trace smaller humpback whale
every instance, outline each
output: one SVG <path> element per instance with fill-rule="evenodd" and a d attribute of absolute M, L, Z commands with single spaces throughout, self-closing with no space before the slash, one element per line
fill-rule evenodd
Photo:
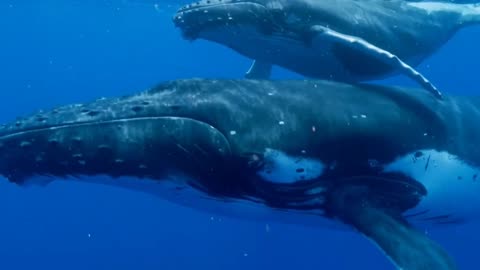
<path fill-rule="evenodd" d="M 201 38 L 224 45 L 247 57 L 255 60 L 247 74 L 247 78 L 264 79 L 270 76 L 272 64 L 286 68 L 304 76 L 345 82 L 355 82 L 382 78 L 397 73 L 405 74 L 438 97 L 442 95 L 431 82 L 420 73 L 413 68 L 444 44 L 461 27 L 480 22 L 480 6 L 475 4 L 458 4 L 442 2 L 412 2 L 400 0 L 226 0 L 204 0 L 181 7 L 173 18 L 175 25 L 180 28 L 185 38 L 193 40 Z"/>
<path fill-rule="evenodd" d="M 0 127 L 0 174 L 17 184 L 34 183 L 37 175 L 81 181 L 96 181 L 89 176 L 106 175 L 113 179 L 101 178 L 102 183 L 148 192 L 188 207 L 240 218 L 314 226 L 351 227 L 376 243 L 399 268 L 413 270 L 433 269 L 440 270 L 456 269 L 450 257 L 441 247 L 415 228 L 419 226 L 442 226 L 468 221 L 480 216 L 480 182 L 476 180 L 480 170 L 480 97 L 461 97 L 445 96 L 441 102 L 424 91 L 405 91 L 396 88 L 364 85 L 354 86 L 331 81 L 199 80 L 169 81 L 137 95 L 100 100 L 86 104 L 66 106 L 35 114 Z"/>

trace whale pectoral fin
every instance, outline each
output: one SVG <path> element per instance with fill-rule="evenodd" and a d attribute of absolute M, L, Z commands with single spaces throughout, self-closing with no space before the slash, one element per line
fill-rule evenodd
<path fill-rule="evenodd" d="M 402 219 L 393 217 L 379 209 L 368 207 L 364 207 L 353 216 L 350 220 L 350 224 L 354 226 L 358 231 L 376 243 L 397 266 L 400 269 L 426 269 L 449 270 L 457 269 L 453 261 L 443 248 L 429 238 L 423 233 L 413 228 Z"/>
<path fill-rule="evenodd" d="M 245 77 L 248 79 L 269 79 L 271 74 L 272 66 L 271 64 L 256 60 L 254 60 L 251 66 L 247 72 L 246 71 Z"/>
<path fill-rule="evenodd" d="M 351 225 L 359 232 L 377 244 L 377 245 L 392 261 L 399 269 L 417 270 L 424 269 L 449 270 L 457 269 L 453 261 L 442 247 L 429 238 L 423 233 L 415 229 L 407 223 L 398 211 L 375 206 L 375 203 L 371 202 L 371 195 L 362 187 L 345 187 L 333 194 L 334 198 L 330 202 L 332 213 L 334 215 L 345 223 Z"/>
<path fill-rule="evenodd" d="M 400 71 L 418 83 L 424 88 L 438 98 L 442 98 L 441 92 L 425 77 L 412 67 L 403 61 L 397 56 L 366 41 L 358 37 L 343 34 L 335 31 L 323 26 L 316 25 L 310 29 L 317 35 L 322 35 L 323 38 L 327 38 L 333 42 L 338 43 L 376 59 L 393 68 Z"/>

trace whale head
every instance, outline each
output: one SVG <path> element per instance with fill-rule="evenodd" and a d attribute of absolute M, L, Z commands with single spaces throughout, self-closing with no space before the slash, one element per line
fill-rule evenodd
<path fill-rule="evenodd" d="M 200 1 L 181 7 L 173 17 L 174 24 L 181 29 L 185 38 L 193 40 L 204 36 L 213 30 L 226 30 L 235 28 L 237 26 L 248 25 L 256 28 L 260 31 L 262 26 L 269 27 L 273 22 L 271 17 L 269 8 L 267 6 L 267 1 L 260 0 L 246 1 L 237 1 L 231 0 L 221 1 L 216 0 L 212 1 Z"/>
<path fill-rule="evenodd" d="M 193 40 L 201 38 L 222 44 L 241 52 L 248 51 L 248 44 L 259 49 L 265 44 L 273 42 L 305 42 L 309 31 L 315 17 L 324 17 L 326 22 L 330 12 L 329 5 L 322 6 L 313 4 L 304 0 L 294 0 L 290 1 L 280 0 L 208 0 L 193 3 L 180 8 L 173 17 L 174 24 L 179 28 L 186 39 Z"/>

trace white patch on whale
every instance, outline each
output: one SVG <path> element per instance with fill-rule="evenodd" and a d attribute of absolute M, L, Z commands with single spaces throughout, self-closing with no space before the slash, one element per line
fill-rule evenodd
<path fill-rule="evenodd" d="M 407 215 L 412 214 L 411 221 L 423 223 L 428 218 L 432 218 L 445 215 L 450 215 L 448 219 L 435 221 L 452 221 L 465 219 L 479 216 L 480 210 L 480 182 L 477 181 L 477 176 L 480 172 L 480 168 L 472 166 L 463 161 L 458 157 L 447 152 L 441 152 L 434 150 L 420 150 L 401 157 L 384 167 L 384 172 L 399 172 L 409 176 L 418 181 L 427 188 L 427 194 L 415 208 L 411 209 L 405 213 Z"/>
<path fill-rule="evenodd" d="M 270 149 L 266 149 L 264 155 L 264 160 L 265 164 L 262 170 L 257 173 L 266 181 L 274 183 L 289 184 L 301 181 L 305 181 L 317 179 L 319 177 L 323 174 L 325 167 L 323 163 L 317 160 L 300 156 L 290 156 L 281 151 Z"/>

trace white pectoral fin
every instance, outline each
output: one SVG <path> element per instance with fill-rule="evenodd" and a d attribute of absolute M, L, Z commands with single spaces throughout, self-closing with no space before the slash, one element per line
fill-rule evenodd
<path fill-rule="evenodd" d="M 269 79 L 271 74 L 272 66 L 271 64 L 256 60 L 254 60 L 251 66 L 247 72 L 246 71 L 245 77 L 248 79 Z"/>
<path fill-rule="evenodd" d="M 400 71 L 418 83 L 424 88 L 438 98 L 441 99 L 442 95 L 430 81 L 415 69 L 403 61 L 397 56 L 366 41 L 361 38 L 340 33 L 323 26 L 316 25 L 311 28 L 317 35 L 321 35 L 326 38 L 334 42 L 340 43 L 353 49 L 374 57 Z"/>

